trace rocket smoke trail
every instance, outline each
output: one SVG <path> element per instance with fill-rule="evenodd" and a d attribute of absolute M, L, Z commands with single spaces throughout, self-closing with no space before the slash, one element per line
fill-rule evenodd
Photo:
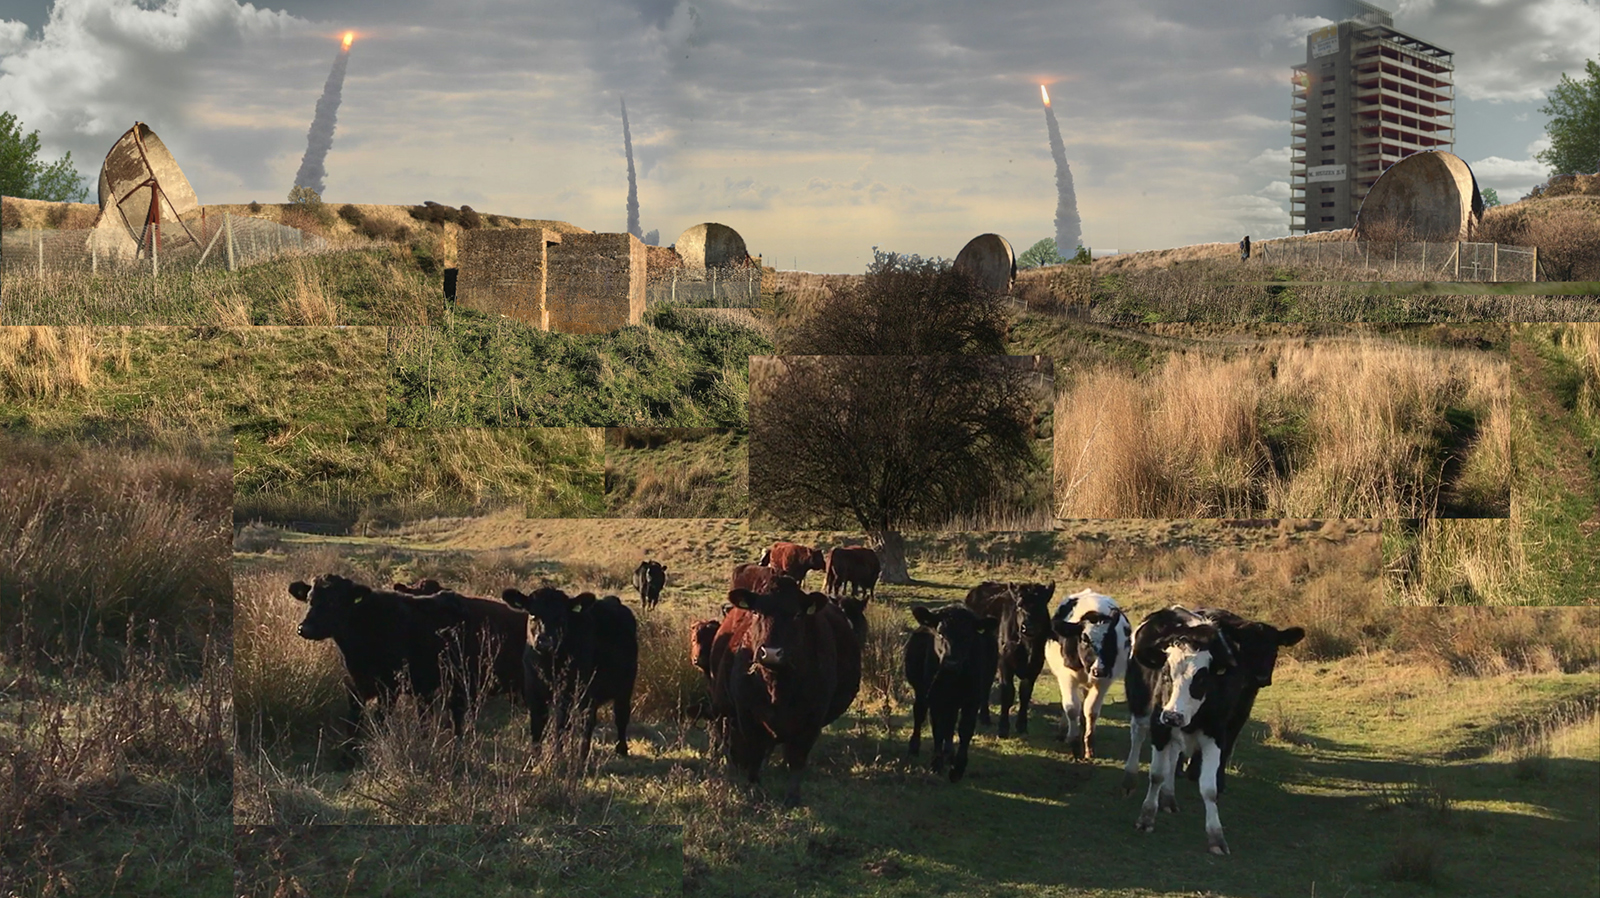
<path fill-rule="evenodd" d="M 1058 193 L 1058 204 L 1055 221 L 1057 251 L 1062 256 L 1070 259 L 1075 255 L 1081 242 L 1081 221 L 1078 213 L 1072 177 L 1065 153 L 1064 143 L 1047 93 L 1041 84 L 1041 91 L 1044 101 L 1044 109 L 1052 152 L 1056 168 L 1056 178 Z"/>
<path fill-rule="evenodd" d="M 315 110 L 315 116 L 308 133 L 308 145 L 294 183 L 298 187 L 309 187 L 320 195 L 324 191 L 326 173 L 324 167 L 324 161 L 331 147 L 346 69 L 353 35 L 346 34 Z"/>
<path fill-rule="evenodd" d="M 621 109 L 628 171 L 627 232 L 636 237 L 643 238 L 640 222 L 635 166 L 631 143 L 631 134 L 629 128 L 624 97 L 621 102 Z"/>

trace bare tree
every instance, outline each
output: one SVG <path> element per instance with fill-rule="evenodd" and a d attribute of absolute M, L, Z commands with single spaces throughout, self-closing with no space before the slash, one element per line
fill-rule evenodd
<path fill-rule="evenodd" d="M 1035 477 L 1041 462 L 1033 447 L 1032 357 L 944 356 L 752 357 L 749 461 L 752 505 L 756 516 L 796 527 L 862 528 L 880 558 L 884 582 L 908 583 L 902 530 L 939 527 L 955 515 L 992 510 L 996 497 L 1014 493 L 1014 486 Z"/>
<path fill-rule="evenodd" d="M 1004 296 L 981 286 L 946 261 L 875 251 L 875 261 L 858 284 L 835 289 L 799 313 L 799 317 L 780 334 L 780 351 L 786 355 L 925 355 L 939 353 L 1004 354 L 1008 323 Z"/>

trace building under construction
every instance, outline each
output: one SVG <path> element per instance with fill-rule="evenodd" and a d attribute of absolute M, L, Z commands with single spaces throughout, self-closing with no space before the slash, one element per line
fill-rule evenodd
<path fill-rule="evenodd" d="M 1452 150 L 1454 141 L 1452 52 L 1393 29 L 1389 12 L 1362 2 L 1350 2 L 1348 19 L 1312 32 L 1307 39 L 1306 63 L 1294 67 L 1291 181 L 1291 230 L 1299 234 L 1352 227 L 1364 198 L 1382 172 L 1405 156 L 1424 150 Z"/>

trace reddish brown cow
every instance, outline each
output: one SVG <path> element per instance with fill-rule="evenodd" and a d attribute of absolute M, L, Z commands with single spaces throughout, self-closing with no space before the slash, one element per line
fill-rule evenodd
<path fill-rule="evenodd" d="M 793 578 L 803 584 L 806 573 L 811 570 L 824 571 L 826 567 L 822 552 L 814 548 L 789 542 L 780 541 L 775 543 L 768 551 L 769 565 L 779 572 Z"/>
<path fill-rule="evenodd" d="M 850 596 L 857 596 L 864 591 L 870 599 L 875 595 L 875 586 L 880 574 L 880 564 L 875 552 L 868 547 L 837 547 L 828 552 L 826 565 L 825 591 L 831 595 L 842 596 L 845 586 L 850 586 Z"/>
<path fill-rule="evenodd" d="M 789 578 L 779 578 L 775 592 L 764 594 L 736 588 L 728 596 L 735 607 L 723 619 L 713 641 L 711 660 L 713 710 L 725 723 L 730 762 L 754 783 L 768 754 L 775 745 L 782 745 L 791 777 L 784 801 L 791 806 L 799 803 L 801 781 L 810 751 L 825 725 L 843 714 L 858 693 L 861 671 L 860 647 L 846 617 L 821 593 L 805 593 Z"/>
<path fill-rule="evenodd" d="M 758 593 L 770 592 L 779 572 L 771 567 L 757 564 L 741 563 L 734 568 L 729 589 L 746 589 Z"/>

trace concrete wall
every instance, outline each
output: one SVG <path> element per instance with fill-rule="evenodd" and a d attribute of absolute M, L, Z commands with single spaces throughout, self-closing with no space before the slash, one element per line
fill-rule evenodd
<path fill-rule="evenodd" d="M 457 303 L 462 306 L 491 314 L 501 314 L 547 331 L 551 326 L 546 297 L 551 254 L 562 245 L 562 234 L 541 228 L 525 229 L 476 229 L 462 232 L 458 256 Z M 567 239 L 576 239 L 585 235 L 570 235 Z"/>
<path fill-rule="evenodd" d="M 717 223 L 703 223 L 691 227 L 680 234 L 674 246 L 687 268 L 727 267 L 742 264 L 749 257 L 746 245 L 741 236 L 730 227 Z"/>
<path fill-rule="evenodd" d="M 954 268 L 966 272 L 983 287 L 996 292 L 1007 292 L 1017 272 L 1014 252 L 1009 242 L 998 234 L 986 233 L 970 240 L 958 254 L 953 264 Z"/>
<path fill-rule="evenodd" d="M 1357 239 L 1396 239 L 1395 228 L 1402 229 L 1406 233 L 1398 239 L 1417 241 L 1469 241 L 1483 204 L 1473 174 L 1465 161 L 1450 153 L 1430 151 L 1413 154 L 1393 165 L 1379 178 L 1362 204 L 1356 225 Z"/>
<path fill-rule="evenodd" d="M 609 333 L 627 325 L 640 323 L 646 304 L 647 252 L 644 243 L 629 234 L 567 235 L 560 244 L 550 247 L 545 295 L 548 312 L 546 329 L 583 334 Z"/>

